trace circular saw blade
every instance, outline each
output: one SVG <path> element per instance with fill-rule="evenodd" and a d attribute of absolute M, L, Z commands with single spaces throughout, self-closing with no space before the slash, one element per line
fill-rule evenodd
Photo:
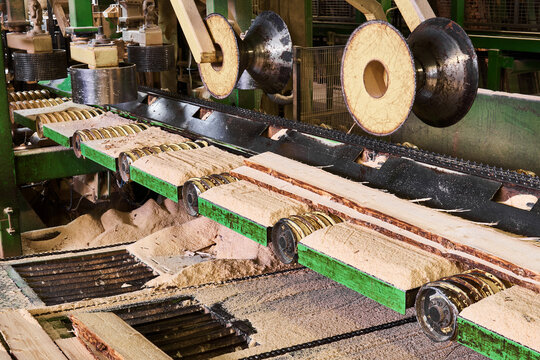
<path fill-rule="evenodd" d="M 67 59 L 65 50 L 53 50 L 53 53 L 28 53 L 20 51 L 17 51 L 13 53 L 15 79 L 19 81 L 35 81 L 61 79 L 67 77 Z"/>
<path fill-rule="evenodd" d="M 127 48 L 128 62 L 136 65 L 136 70 L 140 72 L 158 72 L 172 70 L 175 66 L 175 62 L 174 45 L 170 44 L 164 45 L 141 46 L 137 45 L 128 45 Z"/>

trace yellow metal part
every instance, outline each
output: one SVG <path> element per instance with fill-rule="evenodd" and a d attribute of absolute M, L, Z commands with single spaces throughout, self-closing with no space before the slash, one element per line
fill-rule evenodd
<path fill-rule="evenodd" d="M 116 67 L 119 63 L 119 59 L 117 46 L 114 44 L 108 45 L 92 46 L 87 43 L 71 43 L 70 49 L 71 53 L 71 58 L 76 61 L 87 64 L 89 68 Z"/>
<path fill-rule="evenodd" d="M 217 57 L 216 51 L 211 37 L 203 21 L 193 0 L 170 0 L 182 29 L 194 58 L 197 63 L 202 63 L 217 62 Z"/>
<path fill-rule="evenodd" d="M 51 98 L 51 93 L 47 90 L 28 90 L 30 91 L 25 91 L 9 92 L 8 95 L 8 100 L 10 103 L 12 102 L 28 100 L 33 100 Z"/>
<path fill-rule="evenodd" d="M 97 108 L 95 109 L 85 110 L 87 109 L 79 110 L 76 109 L 57 112 L 39 114 L 36 119 L 36 128 L 39 136 L 43 136 L 43 125 L 51 123 L 64 122 L 75 121 L 89 119 L 104 113 L 104 111 Z"/>
<path fill-rule="evenodd" d="M 58 105 L 70 100 L 67 98 L 50 98 L 48 99 L 44 99 L 28 100 L 12 102 L 10 104 L 11 110 L 21 110 L 39 108 L 49 107 Z"/>
<path fill-rule="evenodd" d="M 11 32 L 6 35 L 7 39 L 7 43 L 8 47 L 14 49 L 27 51 L 29 53 L 36 53 L 51 52 L 53 51 L 51 35 L 47 34 L 40 34 L 34 35 L 30 33 L 19 33 Z"/>

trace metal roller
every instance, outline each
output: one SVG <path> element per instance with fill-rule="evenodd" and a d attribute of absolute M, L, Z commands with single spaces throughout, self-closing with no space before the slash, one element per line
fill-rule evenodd
<path fill-rule="evenodd" d="M 61 104 L 70 100 L 69 98 L 50 98 L 46 99 L 27 100 L 11 102 L 10 107 L 14 110 L 21 110 L 41 108 L 49 107 L 54 106 Z"/>
<path fill-rule="evenodd" d="M 73 101 L 76 103 L 94 105 L 115 104 L 137 100 L 137 89 L 134 64 L 122 63 L 117 67 L 112 67 L 91 69 L 85 64 L 74 65 L 70 67 Z"/>
<path fill-rule="evenodd" d="M 75 154 L 78 158 L 82 158 L 81 147 L 81 143 L 85 141 L 99 140 L 132 135 L 148 129 L 149 125 L 141 123 L 132 123 L 128 124 L 106 127 L 85 129 L 76 131 L 73 136 L 72 142 L 72 146 Z"/>
<path fill-rule="evenodd" d="M 213 63 L 198 63 L 201 78 L 207 89 L 214 97 L 222 99 L 229 96 L 236 86 L 243 89 L 261 88 L 265 93 L 274 94 L 283 90 L 292 75 L 293 56 L 291 36 L 285 23 L 275 12 L 265 11 L 258 16 L 247 31 L 244 40 L 240 39 L 226 18 L 218 14 L 211 14 L 204 19 L 220 55 L 220 61 Z"/>
<path fill-rule="evenodd" d="M 20 51 L 13 52 L 14 70 L 14 76 L 17 81 L 32 81 L 51 80 L 65 78 L 67 77 L 67 59 L 65 50 L 54 49 L 53 52 L 47 53 L 28 53 Z"/>
<path fill-rule="evenodd" d="M 467 114 L 477 95 L 479 71 L 476 52 L 470 39 L 462 28 L 454 21 L 444 18 L 438 17 L 429 19 L 421 23 L 411 34 L 407 40 L 415 61 L 417 87 L 413 111 L 418 118 L 428 125 L 436 127 L 446 127 L 455 124 Z"/>
<path fill-rule="evenodd" d="M 128 45 L 127 48 L 128 62 L 136 65 L 136 70 L 140 72 L 158 72 L 172 70 L 175 68 L 175 58 L 174 45 L 170 44 L 164 45 L 141 46 L 137 45 Z"/>
<path fill-rule="evenodd" d="M 341 218 L 333 214 L 327 214 L 320 212 L 311 212 L 300 215 L 293 215 L 287 218 L 281 219 L 272 227 L 270 247 L 277 258 L 283 263 L 288 264 L 297 260 L 297 244 L 305 237 L 317 230 L 343 222 Z"/>
<path fill-rule="evenodd" d="M 105 113 L 102 109 L 95 108 L 95 109 L 85 110 L 69 110 L 57 112 L 38 114 L 36 121 L 36 129 L 39 136 L 43 136 L 43 125 L 46 124 L 60 122 L 66 122 L 82 120 L 89 119 L 93 117 L 98 116 Z"/>
<path fill-rule="evenodd" d="M 475 269 L 463 273 L 428 283 L 422 286 L 418 292 L 416 299 L 415 305 L 418 321 L 426 335 L 434 341 L 441 342 L 454 339 L 456 335 L 456 324 L 459 313 L 465 308 L 487 297 L 505 289 L 512 285 L 483 270 Z"/>
<path fill-rule="evenodd" d="M 227 173 L 222 173 L 220 174 L 215 174 L 198 178 L 192 178 L 185 182 L 182 188 L 182 200 L 187 213 L 192 216 L 198 216 L 198 198 L 200 194 L 214 187 L 227 184 L 238 181 L 238 179 Z"/>
<path fill-rule="evenodd" d="M 128 182 L 130 179 L 130 167 L 133 162 L 145 156 L 156 154 L 169 151 L 188 150 L 206 147 L 210 144 L 203 140 L 197 140 L 195 141 L 189 141 L 173 144 L 162 144 L 160 145 L 133 149 L 129 151 L 123 152 L 119 155 L 119 173 L 123 181 Z"/>
<path fill-rule="evenodd" d="M 28 90 L 30 91 L 25 91 L 9 92 L 8 95 L 8 100 L 10 103 L 12 102 L 28 100 L 33 100 L 50 98 L 52 97 L 51 93 L 47 90 Z"/>

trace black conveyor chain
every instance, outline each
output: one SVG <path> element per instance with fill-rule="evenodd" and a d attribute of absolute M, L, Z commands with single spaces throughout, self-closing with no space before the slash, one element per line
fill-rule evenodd
<path fill-rule="evenodd" d="M 406 157 L 419 162 L 489 179 L 540 190 L 540 178 L 472 161 L 465 160 L 442 154 L 410 148 L 360 135 L 348 134 L 336 130 L 328 129 L 305 123 L 289 120 L 277 116 L 264 114 L 255 111 L 224 104 L 194 98 L 169 92 L 146 87 L 139 87 L 140 91 L 170 98 L 227 114 L 244 118 L 254 121 L 262 122 L 268 125 L 296 130 L 303 133 L 328 139 L 351 145 L 354 145 L 401 157 Z"/>
<path fill-rule="evenodd" d="M 275 350 L 243 358 L 240 360 L 257 360 L 266 359 L 285 354 L 301 350 L 308 349 L 344 340 L 370 333 L 388 329 L 410 323 L 416 322 L 416 317 L 412 316 L 407 318 L 370 327 L 324 338 Z"/>

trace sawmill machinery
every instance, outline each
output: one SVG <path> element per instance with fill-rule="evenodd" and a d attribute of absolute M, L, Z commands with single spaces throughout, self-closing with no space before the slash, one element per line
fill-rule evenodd
<path fill-rule="evenodd" d="M 216 102 L 141 84 L 147 74 L 169 72 L 177 81 L 178 59 L 177 45 L 164 42 L 164 31 L 158 18 L 163 2 L 132 0 L 109 4 L 103 12 L 87 1 L 70 1 L 67 8 L 56 0 L 49 6 L 69 44 L 69 49 L 52 49 L 51 35 L 42 31 L 42 10 L 37 0 L 29 1 L 32 29 L 28 30 L 26 10 L 17 7 L 23 2 L 6 0 L 7 47 L 13 51 L 14 80 L 38 84 L 59 96 L 70 96 L 73 104 L 96 105 L 91 109 L 57 109 L 40 113 L 25 95 L 12 95 L 13 121 L 34 127 L 38 134 L 70 149 L 62 158 L 77 170 L 53 168 L 54 174 L 41 175 L 44 165 L 63 160 L 33 160 L 34 173 L 22 175 L 25 158 L 11 150 L 11 137 L 0 131 L 0 142 L 11 167 L 16 169 L 6 183 L 20 184 L 99 171 L 115 174 L 120 185 L 137 184 L 178 202 L 182 200 L 190 216 L 202 215 L 219 220 L 200 206 L 203 192 L 239 180 L 229 173 L 209 174 L 188 180 L 180 187 L 134 168 L 136 162 L 162 153 L 206 148 L 212 145 L 247 157 L 268 151 L 326 170 L 331 173 L 459 217 L 517 235 L 529 242 L 540 236 L 540 180 L 534 173 L 538 167 L 539 142 L 524 144 L 514 137 L 515 146 L 492 155 L 477 150 L 478 143 L 490 134 L 475 133 L 465 140 L 455 136 L 455 148 L 467 147 L 470 157 L 462 159 L 405 143 L 396 144 L 377 137 L 398 133 L 420 119 L 419 135 L 458 128 L 461 120 L 471 122 L 481 112 L 495 132 L 519 108 L 521 119 L 514 125 L 538 136 L 539 126 L 529 119 L 537 120 L 540 106 L 539 99 L 479 94 L 479 67 L 475 47 L 462 27 L 452 20 L 436 17 L 427 0 L 395 0 L 411 35 L 406 36 L 388 21 L 380 2 L 373 0 L 346 0 L 363 14 L 367 20 L 354 30 L 345 45 L 337 73 L 341 84 L 325 92 L 339 93 L 351 117 L 350 128 L 343 131 L 229 105 L 225 102 L 244 91 L 280 96 L 300 81 L 296 69 L 302 61 L 295 56 L 293 27 L 276 12 L 264 9 L 255 17 L 250 9 L 247 23 L 240 28 L 238 18 L 233 21 L 230 9 L 210 13 L 203 19 L 194 0 L 170 0 L 171 5 L 205 89 Z M 459 332 L 457 321 L 461 310 L 511 286 L 511 282 L 485 270 L 473 269 L 456 275 L 437 279 L 403 295 L 403 308 L 415 306 L 419 323 L 432 341 L 454 340 Z M 347 221 L 336 214 L 314 211 L 281 219 L 270 228 L 257 228 L 280 261 L 287 263 L 298 261 L 300 240 L 321 229 Z M 189 141 L 134 147 L 114 157 L 96 151 L 89 146 L 95 141 L 125 137 L 142 132 L 155 125 L 185 136 Z M 18 207 L 7 202 L 2 223 L 2 255 L 20 255 Z M 98 123 L 67 135 L 56 130 L 52 124 L 87 121 L 108 109 L 133 123 L 123 124 Z M 237 215 L 229 213 L 219 218 L 221 223 L 245 235 L 238 223 L 256 226 Z M 517 196 L 533 199 L 517 206 L 509 204 L 509 200 Z M 515 152 L 520 159 L 508 169 L 505 160 Z M 319 91 L 313 81 L 305 93 Z M 20 112 L 23 103 L 35 112 Z M 481 159 L 497 159 L 484 166 Z M 472 106 L 483 100 L 481 111 Z M 343 283 L 339 275 L 325 274 Z M 208 9 L 215 1 L 206 0 Z M 63 11 L 69 10 L 69 23 Z M 504 111 L 491 110 L 500 105 Z"/>

